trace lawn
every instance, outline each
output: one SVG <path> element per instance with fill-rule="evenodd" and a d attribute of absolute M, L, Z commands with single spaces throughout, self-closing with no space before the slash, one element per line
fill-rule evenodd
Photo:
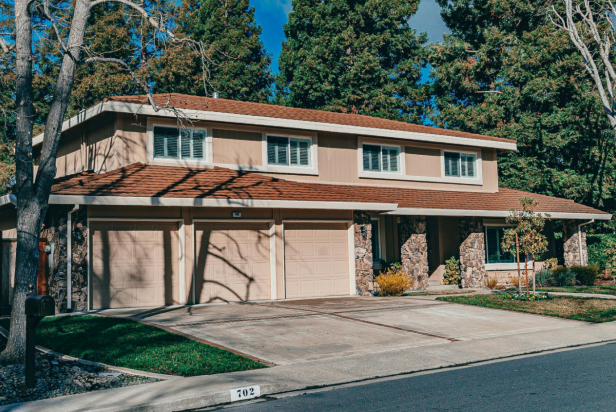
<path fill-rule="evenodd" d="M 129 320 L 89 315 L 87 316 L 65 316 L 45 318 L 39 325 L 37 331 L 37 344 L 67 355 L 92 361 L 150 372 L 184 376 L 204 375 L 262 368 L 266 366 L 236 354 L 171 333 L 156 327 Z M 8 330 L 9 324 L 7 319 L 2 319 L 0 325 Z"/>
<path fill-rule="evenodd" d="M 539 291 L 554 292 L 577 293 L 592 293 L 597 294 L 616 295 L 616 285 L 611 285 L 605 286 L 596 285 L 592 286 L 576 286 L 554 287 L 538 287 L 537 290 Z"/>
<path fill-rule="evenodd" d="M 567 296 L 554 296 L 552 300 L 544 300 L 527 302 L 523 301 L 510 300 L 507 293 L 497 293 L 484 295 L 440 297 L 436 300 L 500 309 L 544 315 L 597 323 L 616 320 L 616 300 L 613 300 Z"/>
<path fill-rule="evenodd" d="M 444 295 L 452 295 L 465 294 L 474 293 L 475 291 L 476 290 L 465 289 L 463 290 L 454 290 L 434 291 L 412 292 L 410 292 L 403 295 L 406 296 L 423 296 Z"/>

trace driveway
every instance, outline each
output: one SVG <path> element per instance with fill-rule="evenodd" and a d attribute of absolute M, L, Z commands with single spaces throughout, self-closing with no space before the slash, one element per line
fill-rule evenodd
<path fill-rule="evenodd" d="M 142 309 L 104 310 L 102 314 L 124 317 L 146 322 L 211 343 L 271 364 L 286 365 L 358 355 L 373 354 L 432 345 L 453 345 L 457 342 L 576 327 L 580 322 L 436 301 L 432 296 L 391 298 L 351 297 L 234 304 L 218 304 Z"/>

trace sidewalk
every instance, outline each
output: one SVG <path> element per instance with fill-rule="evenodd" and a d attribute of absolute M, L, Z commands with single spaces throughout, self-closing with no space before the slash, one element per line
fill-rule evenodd
<path fill-rule="evenodd" d="M 177 411 L 223 404 L 230 402 L 230 389 L 254 385 L 260 385 L 262 396 L 323 386 L 327 386 L 448 367 L 564 348 L 616 340 L 616 322 L 593 324 L 577 322 L 575 326 L 562 329 L 432 345 L 373 354 L 365 354 L 334 359 L 279 366 L 267 369 L 188 378 L 76 395 L 0 407 L 0 411 L 130 411 Z"/>

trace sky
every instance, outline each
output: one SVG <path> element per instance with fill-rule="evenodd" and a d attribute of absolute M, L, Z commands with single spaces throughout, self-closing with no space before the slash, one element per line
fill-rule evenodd
<path fill-rule="evenodd" d="M 257 22 L 262 28 L 262 33 L 261 38 L 268 53 L 272 53 L 272 69 L 274 73 L 278 73 L 278 57 L 281 51 L 284 38 L 283 26 L 287 21 L 288 14 L 292 9 L 291 0 L 250 0 L 251 5 L 255 6 L 255 17 Z M 421 0 L 417 14 L 411 18 L 411 24 L 419 32 L 427 31 L 430 42 L 442 41 L 442 35 L 448 31 L 440 16 L 440 7 L 436 4 L 435 0 Z"/>

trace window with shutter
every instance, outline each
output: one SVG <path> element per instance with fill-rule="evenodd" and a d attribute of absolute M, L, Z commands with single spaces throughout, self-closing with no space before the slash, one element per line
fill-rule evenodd
<path fill-rule="evenodd" d="M 294 166 L 310 166 L 310 149 L 311 141 L 308 139 L 289 139 L 290 153 L 290 164 Z"/>
<path fill-rule="evenodd" d="M 391 147 L 382 147 L 382 155 L 383 171 L 388 172 L 399 172 L 399 148 Z"/>
<path fill-rule="evenodd" d="M 364 171 L 379 172 L 381 171 L 381 163 L 380 159 L 381 155 L 381 146 L 375 145 L 370 145 L 364 144 L 362 148 L 363 150 L 363 167 Z"/>
<path fill-rule="evenodd" d="M 445 176 L 452 177 L 460 177 L 460 154 L 453 152 L 444 152 Z"/>
<path fill-rule="evenodd" d="M 204 130 L 187 130 L 182 130 L 181 143 L 181 158 L 185 159 L 204 160 L 204 146 L 205 142 L 206 134 Z"/>
<path fill-rule="evenodd" d="M 461 176 L 464 177 L 475 178 L 475 171 L 476 155 L 470 154 L 461 154 Z"/>
<path fill-rule="evenodd" d="M 267 136 L 267 150 L 268 164 L 273 165 L 289 165 L 289 140 L 287 137 L 271 136 Z"/>
<path fill-rule="evenodd" d="M 179 131 L 177 128 L 163 127 L 154 127 L 154 158 L 168 158 L 177 159 L 179 150 Z"/>

